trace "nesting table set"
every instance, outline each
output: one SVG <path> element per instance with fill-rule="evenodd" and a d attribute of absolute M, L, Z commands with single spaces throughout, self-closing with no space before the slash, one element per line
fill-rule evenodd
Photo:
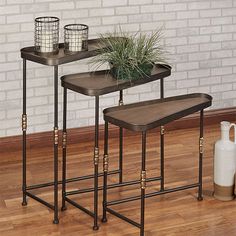
<path fill-rule="evenodd" d="M 63 44 L 60 44 L 58 54 L 49 56 L 44 56 L 36 54 L 33 47 L 26 47 L 21 50 L 21 56 L 23 59 L 23 109 L 22 120 L 23 142 L 23 182 L 22 186 L 23 196 L 23 200 L 22 205 L 27 205 L 27 196 L 34 199 L 50 208 L 54 211 L 54 224 L 59 223 L 58 212 L 59 212 L 58 199 L 58 185 L 62 183 L 62 210 L 66 210 L 66 201 L 94 218 L 93 230 L 98 230 L 98 191 L 103 189 L 103 222 L 107 221 L 107 212 L 108 212 L 140 228 L 140 235 L 144 236 L 144 220 L 145 198 L 192 188 L 198 188 L 198 200 L 202 200 L 202 169 L 203 147 L 203 110 L 211 105 L 212 98 L 208 95 L 204 94 L 194 94 L 164 98 L 164 78 L 171 74 L 171 68 L 167 66 L 155 65 L 153 69 L 150 77 L 142 78 L 132 81 L 116 80 L 109 73 L 109 71 L 100 71 L 66 75 L 61 78 L 61 84 L 64 90 L 63 97 L 63 122 L 62 141 L 63 157 L 62 180 L 58 180 L 58 150 L 59 138 L 58 115 L 58 66 L 64 64 L 75 61 L 94 56 L 98 53 L 98 47 L 99 39 L 88 40 L 88 50 L 73 54 L 65 54 Z M 54 69 L 54 128 L 53 132 L 54 138 L 54 180 L 51 182 L 32 185 L 27 185 L 27 178 L 26 174 L 27 166 L 27 154 L 26 149 L 27 137 L 26 133 L 27 127 L 26 96 L 27 90 L 26 65 L 27 61 L 35 62 L 43 65 L 52 66 Z M 164 125 L 170 122 L 199 111 L 200 113 L 199 161 L 199 175 L 198 182 L 193 184 L 167 189 L 164 184 Z M 67 127 L 66 128 L 67 92 L 68 89 L 88 96 L 95 97 L 95 132 L 93 164 L 94 166 L 94 174 L 76 177 L 68 179 L 66 175 Z M 142 133 L 142 158 L 140 174 L 140 180 L 123 181 L 123 129 L 128 129 L 136 132 L 138 131 Z M 147 178 L 146 167 L 146 132 L 156 127 L 160 127 L 160 176 Z M 135 104 L 123 105 L 123 90 L 136 86 L 151 82 L 160 80 L 160 99 L 136 103 Z M 98 169 L 100 153 L 99 146 L 99 99 L 101 95 L 107 94 L 115 91 L 119 92 L 119 106 L 112 108 L 108 108 L 104 110 L 105 127 L 105 139 L 103 163 L 103 173 L 99 173 Z M 108 122 L 119 127 L 119 169 L 108 171 L 109 160 L 108 153 Z M 124 216 L 110 208 L 110 206 L 141 199 L 141 215 L 140 224 Z M 135 184 L 140 184 L 140 196 L 129 197 L 129 198 L 108 202 L 107 197 L 108 189 L 124 186 L 134 185 Z M 69 196 L 93 191 L 94 195 L 94 210 L 90 211 L 78 203 L 70 199 Z M 49 203 L 35 195 L 30 191 L 35 189 L 44 188 L 50 186 L 54 186 L 54 204 Z M 94 187 L 72 191 L 66 191 L 66 183 L 79 181 L 93 178 L 94 182 Z M 146 182 L 160 180 L 160 191 L 145 194 Z M 108 186 L 107 181 L 108 175 L 119 174 L 119 182 Z M 103 186 L 98 186 L 98 178 L 103 176 Z"/>

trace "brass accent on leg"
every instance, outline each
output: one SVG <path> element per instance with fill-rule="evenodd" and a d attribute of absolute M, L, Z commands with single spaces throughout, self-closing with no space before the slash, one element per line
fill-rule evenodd
<path fill-rule="evenodd" d="M 67 144 L 67 132 L 63 132 L 62 137 L 62 147 L 65 148 L 66 148 Z"/>
<path fill-rule="evenodd" d="M 109 159 L 108 155 L 104 155 L 103 162 L 103 168 L 104 172 L 108 172 L 109 160 Z"/>
<path fill-rule="evenodd" d="M 164 125 L 163 127 L 162 125 L 160 131 L 162 136 L 163 134 L 164 136 L 165 132 Z"/>
<path fill-rule="evenodd" d="M 199 140 L 199 150 L 200 154 L 203 154 L 204 148 L 204 139 L 202 136 Z"/>
<path fill-rule="evenodd" d="M 23 114 L 22 117 L 22 131 L 26 131 L 27 129 L 27 114 Z"/>
<path fill-rule="evenodd" d="M 54 127 L 54 144 L 57 145 L 58 145 L 59 139 L 59 134 L 58 127 Z"/>
<path fill-rule="evenodd" d="M 125 105 L 124 104 L 123 100 L 119 100 L 119 106 Z"/>
<path fill-rule="evenodd" d="M 98 165 L 99 161 L 99 148 L 95 147 L 94 150 L 94 165 Z"/>
<path fill-rule="evenodd" d="M 141 186 L 140 185 L 141 189 L 145 189 L 146 187 L 146 171 L 142 171 L 141 174 L 141 179 L 140 184 Z"/>

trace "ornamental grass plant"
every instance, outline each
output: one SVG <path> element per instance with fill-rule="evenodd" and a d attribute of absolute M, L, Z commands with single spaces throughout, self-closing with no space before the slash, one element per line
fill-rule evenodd
<path fill-rule="evenodd" d="M 145 77 L 149 77 L 153 68 L 154 64 L 167 64 L 166 57 L 166 52 L 163 45 L 161 44 L 162 36 L 162 30 L 160 29 L 148 35 L 141 33 L 130 34 L 125 32 L 121 30 L 110 33 L 102 34 L 100 35 L 99 54 L 93 59 L 93 63 L 100 67 L 100 66 L 108 63 L 110 66 L 110 72 L 113 76 L 115 78 L 119 80 L 132 80 Z"/>

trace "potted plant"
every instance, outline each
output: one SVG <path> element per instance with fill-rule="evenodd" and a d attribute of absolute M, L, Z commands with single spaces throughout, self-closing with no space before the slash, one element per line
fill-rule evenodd
<path fill-rule="evenodd" d="M 149 35 L 145 34 L 140 34 L 136 33 L 131 35 L 122 31 L 112 33 L 108 33 L 100 35 L 101 40 L 99 49 L 100 53 L 93 59 L 93 63 L 97 64 L 98 67 L 104 64 L 109 63 L 110 67 L 110 72 L 113 76 L 115 78 L 119 80 L 132 80 L 145 77 L 149 77 L 153 68 L 154 64 L 167 64 L 165 57 L 165 51 L 163 47 L 160 42 L 162 38 L 161 30 L 160 29 Z"/>

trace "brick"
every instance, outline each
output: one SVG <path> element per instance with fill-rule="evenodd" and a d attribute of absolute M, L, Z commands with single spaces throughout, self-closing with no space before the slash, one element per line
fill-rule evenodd
<path fill-rule="evenodd" d="M 178 20 L 174 21 L 167 21 L 165 25 L 165 26 L 167 29 L 174 28 L 182 28 L 187 26 L 187 21 L 183 20 Z"/>
<path fill-rule="evenodd" d="M 1 63 L 0 66 L 0 72 L 4 72 L 12 70 L 17 70 L 21 67 L 19 67 L 19 63 L 15 63 L 13 62 L 11 63 Z"/>
<path fill-rule="evenodd" d="M 236 8 L 231 8 L 227 9 L 222 9 L 222 16 L 235 16 L 236 12 Z"/>
<path fill-rule="evenodd" d="M 182 11 L 187 10 L 187 4 L 185 3 L 174 3 L 172 4 L 165 4 L 165 11 Z"/>
<path fill-rule="evenodd" d="M 5 91 L 9 90 L 13 88 L 15 89 L 19 89 L 20 87 L 20 82 L 18 81 L 7 81 L 5 82 L 1 82 L 0 91 Z"/>
<path fill-rule="evenodd" d="M 92 16 L 105 16 L 114 15 L 114 8 L 103 8 L 99 9 L 90 9 L 89 11 L 89 15 Z"/>
<path fill-rule="evenodd" d="M 211 55 L 210 52 L 196 52 L 198 53 L 193 53 L 189 54 L 189 60 L 192 61 L 199 61 L 211 59 L 210 58 Z"/>
<path fill-rule="evenodd" d="M 0 15 L 6 15 L 6 13 L 9 14 L 16 14 L 20 13 L 20 7 L 18 5 L 15 5 L 11 6 L 0 6 Z"/>
<path fill-rule="evenodd" d="M 173 46 L 182 45 L 188 44 L 187 43 L 187 38 L 185 37 L 175 37 L 177 38 L 172 38 L 166 39 L 166 44 Z"/>
<path fill-rule="evenodd" d="M 194 79 L 192 78 L 198 78 L 205 77 L 210 75 L 210 69 L 201 69 L 199 70 L 189 71 L 188 74 L 188 78 Z"/>
<path fill-rule="evenodd" d="M 47 3 L 44 3 L 40 4 L 33 4 L 21 5 L 21 13 L 32 13 L 43 12 L 47 11 L 49 6 L 48 5 Z"/>
<path fill-rule="evenodd" d="M 191 10 L 196 10 L 205 9 L 209 9 L 210 7 L 210 2 L 208 1 L 193 1 L 195 2 L 191 2 L 188 4 L 188 8 Z"/>
<path fill-rule="evenodd" d="M 190 19 L 189 21 L 189 25 L 190 27 L 205 26 L 210 25 L 210 21 L 211 23 L 210 19 Z"/>
<path fill-rule="evenodd" d="M 233 38 L 232 34 L 228 33 L 229 34 L 224 33 L 226 34 L 218 34 L 210 36 L 212 37 L 212 39 L 213 42 L 222 41 L 229 41 L 233 39 Z"/>
<path fill-rule="evenodd" d="M 9 33 L 18 32 L 20 28 L 19 24 L 14 24 L 10 25 L 6 24 L 8 25 L 0 25 L 0 31 L 1 29 L 0 34 L 5 33 Z"/>
<path fill-rule="evenodd" d="M 210 10 L 201 10 L 200 13 L 200 17 L 208 17 L 206 18 L 212 17 L 216 17 L 221 16 L 221 9 L 214 9 L 214 10 L 212 9 Z"/>
<path fill-rule="evenodd" d="M 212 25 L 223 25 L 232 24 L 233 22 L 233 21 L 232 17 L 218 17 L 216 18 L 212 18 L 211 21 Z"/>
<path fill-rule="evenodd" d="M 128 22 L 127 16 L 112 16 L 108 17 L 103 17 L 102 20 L 102 24 L 106 25 L 110 24 L 114 24 L 113 25 L 115 24 L 126 23 Z"/>
<path fill-rule="evenodd" d="M 221 65 L 222 64 L 220 59 L 216 59 L 218 60 L 213 60 L 201 61 L 200 64 L 200 68 L 211 68 L 220 67 Z"/>
<path fill-rule="evenodd" d="M 143 5 L 145 6 L 141 6 L 141 13 L 152 13 L 163 12 L 164 10 L 164 6 L 162 5 Z"/>
<path fill-rule="evenodd" d="M 229 8 L 233 7 L 232 0 L 219 0 L 215 1 L 212 1 L 211 3 L 211 7 L 214 8 Z"/>
<path fill-rule="evenodd" d="M 236 58 L 224 58 L 226 59 L 222 59 L 222 65 L 225 66 L 229 66 L 236 65 Z"/>
<path fill-rule="evenodd" d="M 88 17 L 89 14 L 87 9 L 80 9 L 76 10 L 68 11 L 63 11 L 62 16 L 63 19 L 70 19 L 81 18 Z"/>
<path fill-rule="evenodd" d="M 223 58 L 232 57 L 232 51 L 230 50 L 221 50 L 217 51 L 213 51 L 211 52 L 212 58 Z"/>
<path fill-rule="evenodd" d="M 189 44 L 198 44 L 210 42 L 210 37 L 209 35 L 206 35 L 202 36 L 190 36 L 189 39 Z"/>
<path fill-rule="evenodd" d="M 197 11 L 181 11 L 183 12 L 179 11 L 181 12 L 177 12 L 177 19 L 183 19 L 198 18 L 199 16 L 199 12 Z"/>
<path fill-rule="evenodd" d="M 217 50 L 221 49 L 221 43 L 208 43 L 204 44 L 201 44 L 200 47 L 200 51 L 210 51 Z"/>
<path fill-rule="evenodd" d="M 79 0 L 81 1 L 77 1 L 76 4 L 76 8 L 87 8 L 85 9 L 92 8 L 97 8 L 102 6 L 101 0 Z"/>
<path fill-rule="evenodd" d="M 236 25 L 223 25 L 222 27 L 222 31 L 223 33 L 232 32 L 236 32 Z"/>
<path fill-rule="evenodd" d="M 114 0 L 103 0 L 102 3 L 104 7 L 111 7 L 120 6 L 127 5 L 128 0 L 118 0 L 120 1 Z"/>
<path fill-rule="evenodd" d="M 211 74 L 214 75 L 225 75 L 232 74 L 232 67 L 223 67 L 219 68 L 214 68 L 211 70 Z"/>
<path fill-rule="evenodd" d="M 197 69 L 199 68 L 199 66 L 198 62 L 190 62 L 186 63 L 178 63 L 176 67 L 177 67 L 177 71 L 185 71 Z"/>
<path fill-rule="evenodd" d="M 200 81 L 200 85 L 208 85 L 217 84 L 221 83 L 221 78 L 219 75 L 218 77 L 216 76 L 212 77 L 208 76 L 209 77 L 201 78 Z"/>
<path fill-rule="evenodd" d="M 153 13 L 153 20 L 156 21 L 172 20 L 176 18 L 176 13 L 174 12 L 163 12 L 159 13 Z"/>
<path fill-rule="evenodd" d="M 152 2 L 152 0 L 129 0 L 129 5 L 138 5 L 151 4 Z"/>
<path fill-rule="evenodd" d="M 183 28 L 177 29 L 177 35 L 180 36 L 187 36 L 198 35 L 199 33 L 199 28 L 195 27 L 193 28 L 189 28 L 190 27 L 186 28 Z"/>
<path fill-rule="evenodd" d="M 231 83 L 229 84 L 225 84 L 215 85 L 211 87 L 211 92 L 221 92 L 228 91 L 232 90 L 232 86 L 233 87 Z"/>
<path fill-rule="evenodd" d="M 135 14 L 139 13 L 139 7 L 137 6 L 127 6 L 123 7 L 118 7 L 115 9 L 116 13 L 116 15 L 126 15 Z"/>
<path fill-rule="evenodd" d="M 186 79 L 188 80 L 183 80 L 177 81 L 177 88 L 186 88 L 198 86 L 199 83 L 197 79 Z"/>
<path fill-rule="evenodd" d="M 66 2 L 62 2 L 52 3 L 49 4 L 49 10 L 54 10 L 52 11 L 57 10 L 61 10 L 74 9 L 74 2 L 70 1 L 68 2 L 67 0 Z"/>
<path fill-rule="evenodd" d="M 19 15 L 7 16 L 7 23 L 11 24 L 14 23 L 20 23 L 33 21 L 34 17 L 33 14 L 21 14 L 23 15 Z"/>
<path fill-rule="evenodd" d="M 200 86 L 196 86 L 198 87 L 188 88 L 188 93 L 209 93 L 210 92 L 210 88 L 207 86 L 208 87 L 204 86 L 206 87 Z"/>
<path fill-rule="evenodd" d="M 138 22 L 142 23 L 144 22 L 148 22 L 152 21 L 152 15 L 150 14 L 139 14 L 137 15 L 131 15 L 128 17 L 129 21 L 129 23 L 134 23 Z"/>
<path fill-rule="evenodd" d="M 221 26 L 210 26 L 208 27 L 201 27 L 200 30 L 200 34 L 204 35 L 205 34 L 212 34 L 221 33 Z"/>
<path fill-rule="evenodd" d="M 188 53 L 195 52 L 199 51 L 199 45 L 188 45 L 184 46 L 178 46 L 177 49 L 177 53 Z"/>

